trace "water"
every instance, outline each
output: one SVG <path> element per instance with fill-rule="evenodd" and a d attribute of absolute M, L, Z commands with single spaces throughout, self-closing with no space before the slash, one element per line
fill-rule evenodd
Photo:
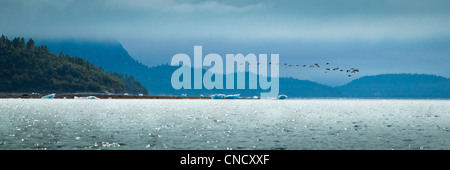
<path fill-rule="evenodd" d="M 34 99 L 0 99 L 0 149 L 158 149 L 217 149 L 221 150 L 234 149 L 286 149 L 290 150 L 303 149 L 409 149 L 417 150 L 424 149 L 450 149 L 450 100 L 359 100 L 337 99 L 273 100 L 193 100 L 189 99 L 179 100 L 139 100 L 135 99 L 127 100 L 116 99 L 112 100 Z"/>

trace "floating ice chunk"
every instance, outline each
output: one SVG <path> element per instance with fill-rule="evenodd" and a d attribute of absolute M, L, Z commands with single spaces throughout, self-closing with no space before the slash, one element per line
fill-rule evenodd
<path fill-rule="evenodd" d="M 99 98 L 95 96 L 81 97 L 74 96 L 74 99 L 99 99 Z"/>
<path fill-rule="evenodd" d="M 279 94 L 278 99 L 286 99 L 287 97 L 287 95 L 280 95 Z"/>
<path fill-rule="evenodd" d="M 235 94 L 233 95 L 227 95 L 226 94 L 225 99 L 235 99 L 239 98 L 240 94 Z"/>
<path fill-rule="evenodd" d="M 55 93 L 54 93 L 41 97 L 44 99 L 53 99 L 55 97 Z"/>
<path fill-rule="evenodd" d="M 215 99 L 224 99 L 225 97 L 225 95 L 223 94 L 215 94 L 210 96 L 212 97 L 210 98 Z"/>

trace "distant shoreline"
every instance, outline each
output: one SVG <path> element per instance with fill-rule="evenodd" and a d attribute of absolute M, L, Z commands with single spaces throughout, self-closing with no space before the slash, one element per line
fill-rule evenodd
<path fill-rule="evenodd" d="M 203 97 L 195 96 L 188 96 L 184 98 L 180 96 L 153 96 L 147 95 L 143 96 L 133 95 L 113 94 L 94 93 L 55 93 L 55 99 L 64 99 L 64 97 L 67 99 L 74 99 L 75 96 L 79 97 L 83 97 L 94 96 L 100 99 L 212 99 L 208 96 Z M 372 100 L 430 100 L 450 100 L 449 98 L 404 98 L 400 97 L 396 98 L 387 98 L 379 97 L 381 98 L 365 97 L 359 97 L 361 98 L 353 97 L 294 97 L 292 97 L 287 99 L 352 99 L 359 100 L 357 99 Z M 7 92 L 0 92 L 0 99 L 39 99 L 46 95 L 50 94 L 52 93 L 29 93 Z M 237 98 L 240 99 L 250 99 L 248 98 Z"/>
<path fill-rule="evenodd" d="M 79 97 L 83 97 L 94 96 L 101 99 L 184 99 L 180 96 L 143 96 L 131 95 L 113 94 L 109 94 L 89 93 L 56 93 L 54 98 L 57 99 L 64 99 L 62 98 L 70 99 L 74 99 L 75 96 Z M 37 99 L 41 98 L 46 95 L 51 94 L 49 93 L 6 93 L 2 92 L 1 94 L 0 92 L 0 99 L 14 98 L 31 99 Z M 187 96 L 186 99 L 212 99 L 209 97 L 191 97 Z"/>

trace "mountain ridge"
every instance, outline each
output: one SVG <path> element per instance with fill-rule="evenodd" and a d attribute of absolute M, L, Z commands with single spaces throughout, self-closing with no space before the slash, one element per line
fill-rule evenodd
<path fill-rule="evenodd" d="M 365 76 L 352 81 L 343 86 L 335 87 L 339 90 L 347 97 L 376 97 L 399 98 L 450 98 L 450 79 L 441 76 L 429 74 L 405 73 L 400 74 L 385 74 Z"/>
<path fill-rule="evenodd" d="M 424 74 L 407 73 L 403 74 L 387 74 L 364 76 L 354 80 L 342 86 L 332 87 L 307 80 L 303 80 L 287 77 L 280 77 L 280 94 L 286 94 L 290 97 L 311 98 L 338 98 L 342 97 L 347 98 L 450 98 L 450 89 L 449 79 L 441 76 Z M 151 95 L 173 95 L 177 96 L 183 93 L 188 93 L 188 95 L 207 95 L 217 93 L 223 93 L 232 94 L 239 93 L 245 96 L 259 95 L 262 89 L 248 90 L 229 90 L 225 89 L 221 90 L 208 90 L 204 89 L 196 90 L 188 90 L 184 89 L 176 90 L 172 88 L 170 80 L 172 73 L 179 67 L 174 67 L 166 64 L 150 67 L 144 65 L 130 56 L 119 42 L 111 42 L 73 41 L 61 40 L 48 43 L 49 49 L 55 52 L 62 51 L 69 54 L 79 56 L 103 67 L 109 71 L 119 71 L 126 74 L 132 75 L 142 83 L 148 90 Z M 404 83 L 393 81 L 396 79 Z M 440 85 L 434 85 L 435 81 Z M 246 83 L 248 88 L 248 79 Z M 206 71 L 202 70 L 203 74 Z"/>

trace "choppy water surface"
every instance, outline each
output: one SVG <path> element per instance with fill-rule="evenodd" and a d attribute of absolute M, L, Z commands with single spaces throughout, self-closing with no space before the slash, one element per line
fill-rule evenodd
<path fill-rule="evenodd" d="M 0 149 L 222 149 L 352 149 L 450 149 L 450 100 L 365 100 L 329 99 L 307 100 L 153 100 L 73 100 L 55 99 L 51 100 L 39 99 L 0 99 Z"/>

